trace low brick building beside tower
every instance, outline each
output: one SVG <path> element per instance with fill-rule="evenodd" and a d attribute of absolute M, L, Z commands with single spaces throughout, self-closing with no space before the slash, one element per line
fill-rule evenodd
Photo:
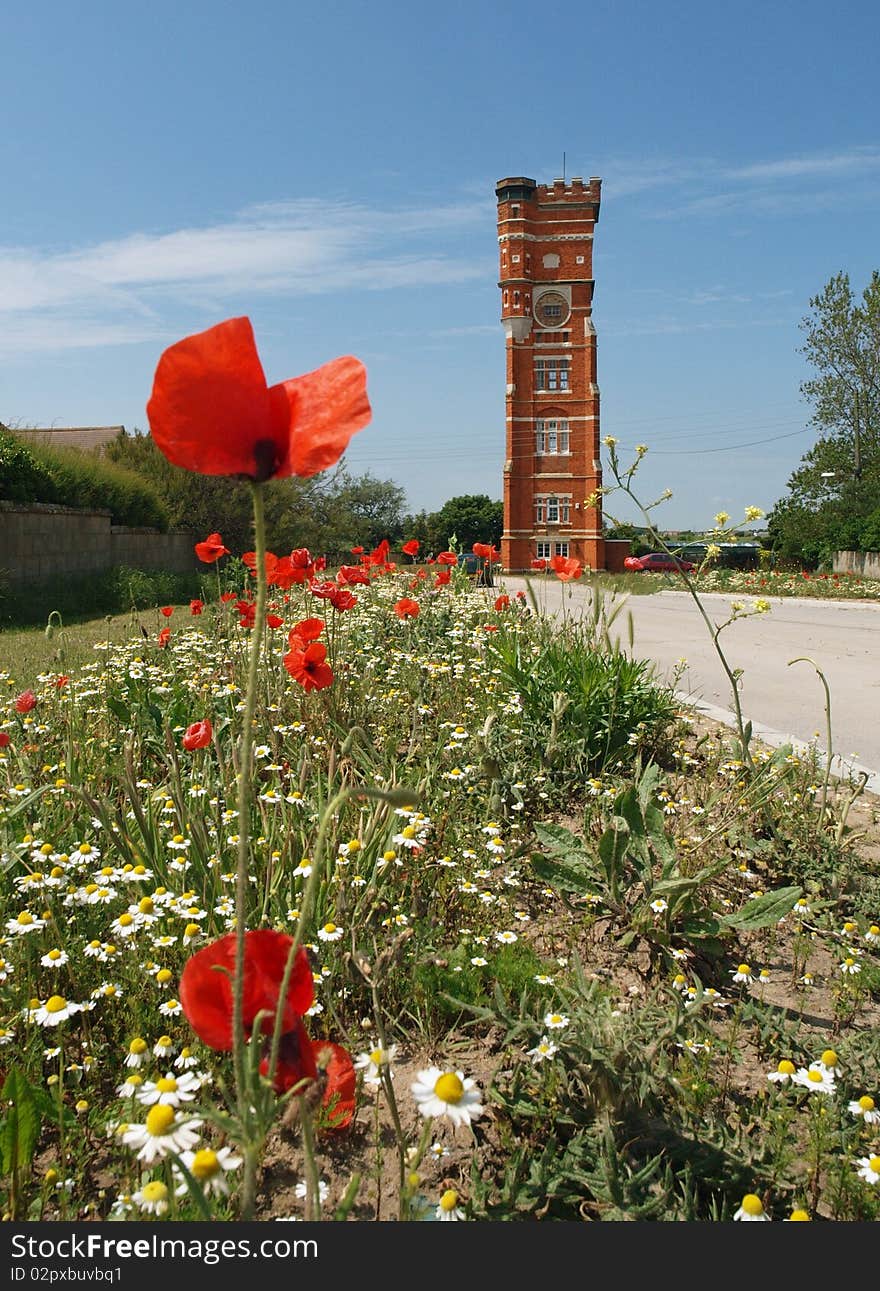
<path fill-rule="evenodd" d="M 598 386 L 596 382 L 596 335 L 591 316 L 593 295 L 592 256 L 593 231 L 599 215 L 601 180 L 576 177 L 543 185 L 524 177 L 502 178 L 496 186 L 503 324 L 506 336 L 506 448 L 504 472 L 504 530 L 502 538 L 502 564 L 507 572 L 529 570 L 535 558 L 566 554 L 580 559 L 586 568 L 605 568 L 601 505 L 588 509 L 584 502 L 601 484 Z"/>

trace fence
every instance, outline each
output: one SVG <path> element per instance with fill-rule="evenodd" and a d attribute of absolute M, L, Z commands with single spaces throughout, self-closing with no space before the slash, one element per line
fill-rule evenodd
<path fill-rule="evenodd" d="M 97 574 L 119 565 L 142 569 L 184 572 L 200 568 L 194 549 L 194 537 L 191 533 L 178 531 L 170 533 L 112 525 L 108 511 L 82 510 L 48 504 L 19 504 L 0 501 L 0 576 L 12 586 L 40 582 L 60 576 Z"/>
<path fill-rule="evenodd" d="M 846 551 L 839 551 L 834 553 L 832 569 L 836 573 L 850 573 L 866 578 L 880 578 L 880 552 Z"/>

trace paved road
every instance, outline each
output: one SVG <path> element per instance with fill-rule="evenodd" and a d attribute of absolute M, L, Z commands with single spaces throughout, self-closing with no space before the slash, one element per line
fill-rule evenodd
<path fill-rule="evenodd" d="M 771 597 L 771 612 L 765 616 L 734 621 L 722 634 L 721 641 L 731 669 L 742 668 L 741 701 L 745 717 L 759 726 L 807 742 L 818 732 L 820 749 L 825 749 L 824 690 L 812 667 L 804 663 L 788 664 L 799 656 L 810 656 L 825 674 L 831 691 L 833 752 L 846 762 L 877 772 L 872 788 L 880 789 L 880 604 Z M 732 709 L 730 686 L 711 643 L 709 632 L 688 592 L 664 591 L 654 595 L 630 596 L 613 626 L 619 638 L 626 642 L 631 615 L 634 653 L 655 662 L 663 679 L 671 681 L 678 659 L 688 660 L 676 689 L 707 708 Z M 540 578 L 533 582 L 549 611 L 582 614 L 591 601 L 588 587 Z M 741 599 L 749 606 L 753 598 L 707 594 L 702 600 L 711 620 L 717 625 L 729 617 L 731 600 Z M 509 577 L 503 580 L 510 590 L 526 587 L 524 579 Z"/>

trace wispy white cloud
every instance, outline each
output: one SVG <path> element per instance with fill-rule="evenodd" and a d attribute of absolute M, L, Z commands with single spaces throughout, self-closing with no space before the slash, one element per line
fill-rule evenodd
<path fill-rule="evenodd" d="M 745 201 L 749 213 L 775 215 L 787 213 L 799 206 L 808 190 L 812 208 L 828 209 L 852 201 L 877 200 L 879 190 L 874 183 L 880 176 L 880 147 L 873 145 L 853 145 L 835 151 L 764 159 L 735 165 L 717 158 L 659 158 L 610 159 L 602 169 L 604 198 L 613 201 L 653 195 L 659 190 L 668 190 L 670 201 L 653 204 L 646 213 L 652 219 L 680 219 L 684 216 L 715 216 L 737 210 Z"/>
<path fill-rule="evenodd" d="M 486 217 L 486 202 L 459 202 L 447 206 L 382 210 L 351 203 L 303 199 L 249 207 L 224 223 L 152 233 L 140 232 L 112 240 L 62 251 L 0 246 L 0 351 L 11 352 L 130 343 L 155 337 L 167 329 L 175 310 L 255 293 L 306 297 L 343 291 L 381 291 L 465 282 L 485 276 L 486 264 L 444 251 L 450 234 L 480 224 Z"/>

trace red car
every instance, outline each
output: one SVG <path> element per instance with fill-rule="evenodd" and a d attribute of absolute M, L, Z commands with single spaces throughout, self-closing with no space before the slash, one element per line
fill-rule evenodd
<path fill-rule="evenodd" d="M 640 557 L 627 557 L 624 561 L 624 569 L 631 572 L 655 572 L 672 573 L 680 571 L 691 573 L 695 571 L 697 567 L 693 562 L 681 557 L 670 556 L 663 552 L 653 552 Z"/>

